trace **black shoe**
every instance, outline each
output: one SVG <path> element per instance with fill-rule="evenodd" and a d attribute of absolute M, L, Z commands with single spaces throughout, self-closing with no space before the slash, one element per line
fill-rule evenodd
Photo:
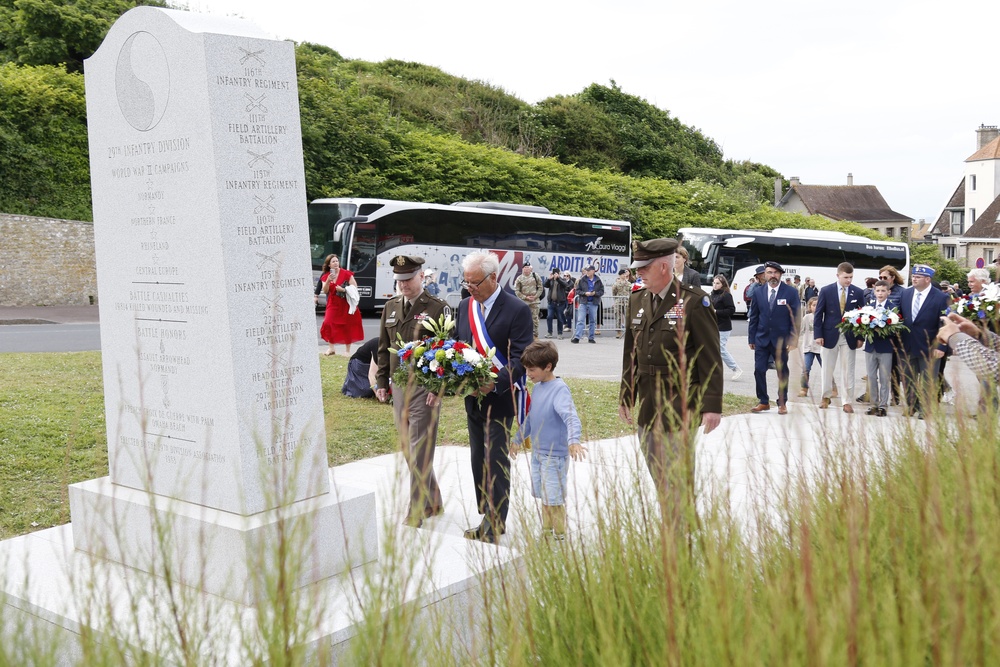
<path fill-rule="evenodd" d="M 577 344 L 580 342 L 579 338 L 578 338 L 575 337 L 571 339 L 571 343 L 576 344 Z"/>
<path fill-rule="evenodd" d="M 492 526 L 485 520 L 477 527 L 469 529 L 464 532 L 464 538 L 472 540 L 476 540 L 492 544 L 498 544 L 500 535 L 505 534 L 505 527 L 501 526 L 498 532 L 494 530 Z"/>
<path fill-rule="evenodd" d="M 596 344 L 596 340 L 592 338 L 587 340 L 589 341 L 587 342 L 591 343 Z"/>
<path fill-rule="evenodd" d="M 879 408 L 877 414 L 877 416 L 882 417 L 887 417 L 887 410 L 883 408 Z"/>

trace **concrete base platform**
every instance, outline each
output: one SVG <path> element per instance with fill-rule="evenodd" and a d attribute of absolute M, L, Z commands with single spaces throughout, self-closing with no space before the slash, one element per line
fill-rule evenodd
<path fill-rule="evenodd" d="M 316 541 L 344 553 L 363 553 L 363 562 L 348 562 L 346 571 L 300 587 L 292 594 L 279 595 L 274 556 L 247 553 L 247 562 L 238 561 L 232 535 L 220 537 L 222 543 L 210 548 L 213 570 L 230 561 L 217 580 L 226 584 L 225 597 L 177 582 L 180 571 L 172 572 L 174 582 L 81 550 L 75 535 L 83 531 L 83 542 L 104 544 L 109 535 L 122 535 L 135 521 L 118 524 L 116 532 L 96 531 L 96 538 L 80 525 L 69 524 L 0 542 L 0 641 L 9 646 L 23 642 L 55 649 L 61 664 L 76 664 L 87 658 L 86 642 L 115 647 L 130 654 L 153 653 L 178 664 L 185 662 L 179 635 L 198 639 L 196 663 L 242 665 L 267 654 L 262 629 L 272 628 L 285 612 L 296 620 L 295 641 L 322 662 L 337 663 L 347 652 L 365 614 L 380 614 L 406 606 L 416 621 L 453 631 L 446 642 L 459 652 L 471 652 L 476 632 L 468 611 L 482 608 L 482 584 L 491 574 L 519 564 L 519 553 L 505 545 L 495 546 L 464 539 L 461 530 L 442 530 L 448 523 L 465 524 L 462 499 L 446 493 L 447 515 L 430 521 L 438 530 L 419 530 L 402 525 L 408 474 L 400 456 L 391 455 L 330 470 L 333 495 L 370 504 L 362 510 L 380 546 L 357 544 L 356 531 L 342 524 L 334 538 L 344 543 L 332 546 L 330 534 Z M 440 471 L 456 479 L 447 488 L 458 489 L 458 469 L 465 473 L 469 466 L 468 448 L 441 448 Z M 133 512 L 151 511 L 138 497 L 133 498 L 117 489 L 116 504 Z M 106 480 L 90 480 L 74 492 L 90 494 L 110 493 Z M 234 596 L 235 586 L 259 575 L 259 586 L 244 586 L 251 593 Z M 212 521 L 227 531 L 238 531 L 216 516 Z M 192 550 L 204 551 L 208 542 L 187 542 Z M 134 536 L 127 536 L 128 549 L 136 547 Z M 150 537 L 148 529 L 141 529 L 142 540 Z M 173 506 L 175 526 L 179 515 Z M 204 528 L 203 515 L 197 521 Z"/>
<path fill-rule="evenodd" d="M 436 617 L 436 633 L 447 627 L 460 663 L 477 655 L 477 623 L 483 622 L 483 581 L 520 564 L 520 546 L 540 529 L 540 509 L 531 494 L 528 456 L 519 456 L 512 465 L 512 498 L 507 532 L 497 547 L 463 539 L 462 531 L 479 523 L 471 481 L 469 448 L 438 447 L 434 462 L 444 500 L 445 514 L 425 521 L 421 530 L 402 526 L 407 500 L 408 473 L 400 455 L 387 455 L 333 468 L 332 489 L 348 486 L 373 491 L 380 546 L 377 560 L 299 590 L 297 614 L 306 619 L 300 641 L 325 662 L 337 662 L 348 649 L 364 613 L 411 605 L 416 619 Z M 251 607 L 177 585 L 75 550 L 72 527 L 67 525 L 0 542 L 0 587 L 8 596 L 0 618 L 0 632 L 17 631 L 19 621 L 50 635 L 62 633 L 66 641 L 62 654 L 71 656 L 85 627 L 127 641 L 131 646 L 179 661 L 172 606 L 179 599 L 189 610 L 190 626 L 207 639 L 198 651 L 221 664 L 245 664 L 260 644 L 260 620 L 274 617 L 276 606 L 266 597 Z M 720 498 L 750 533 L 763 513 L 773 516 L 780 512 L 784 489 L 823 474 L 827 456 L 872 458 L 894 443 L 924 437 L 926 423 L 897 415 L 881 419 L 794 402 L 785 416 L 770 413 L 726 417 L 716 432 L 699 438 L 696 459 L 700 505 Z M 617 492 L 636 493 L 655 513 L 655 493 L 633 435 L 589 444 L 588 460 L 570 465 L 566 500 L 570 537 L 592 531 L 599 516 Z M 429 633 L 418 633 L 419 641 L 428 641 Z"/>

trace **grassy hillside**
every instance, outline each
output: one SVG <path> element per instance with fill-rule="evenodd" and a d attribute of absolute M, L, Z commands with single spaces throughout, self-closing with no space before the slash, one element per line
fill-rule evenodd
<path fill-rule="evenodd" d="M 375 63 L 345 59 L 328 47 L 302 43 L 296 48 L 307 192 L 309 199 L 325 196 L 368 196 L 448 203 L 460 200 L 495 200 L 544 205 L 556 213 L 630 220 L 639 236 L 670 235 L 683 225 L 739 227 L 811 226 L 869 234 L 861 228 L 776 212 L 766 203 L 777 172 L 764 165 L 726 160 L 717 144 L 694 128 L 615 86 L 591 85 L 577 95 L 554 97 L 532 106 L 496 87 L 446 74 L 437 68 L 393 60 Z M 0 48 L 0 92 L 0 211 L 87 220 L 91 219 L 83 76 L 57 65 L 20 62 Z"/>

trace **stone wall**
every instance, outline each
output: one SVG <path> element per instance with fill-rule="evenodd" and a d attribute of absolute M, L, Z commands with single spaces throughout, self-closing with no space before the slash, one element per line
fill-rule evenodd
<path fill-rule="evenodd" d="M 97 302 L 97 289 L 93 223 L 0 213 L 0 306 L 75 305 L 87 305 Z"/>

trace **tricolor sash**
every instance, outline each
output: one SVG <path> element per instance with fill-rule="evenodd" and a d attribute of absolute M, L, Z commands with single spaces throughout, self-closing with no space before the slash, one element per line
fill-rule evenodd
<path fill-rule="evenodd" d="M 479 303 L 470 297 L 468 310 L 469 314 L 469 323 L 474 345 L 477 350 L 484 357 L 489 349 L 494 349 L 493 364 L 494 370 L 498 373 L 508 365 L 507 359 L 501 350 L 497 349 L 490 338 Z M 524 375 L 514 381 L 512 387 L 517 413 L 518 426 L 522 425 L 530 408 L 530 397 L 526 389 Z"/>

